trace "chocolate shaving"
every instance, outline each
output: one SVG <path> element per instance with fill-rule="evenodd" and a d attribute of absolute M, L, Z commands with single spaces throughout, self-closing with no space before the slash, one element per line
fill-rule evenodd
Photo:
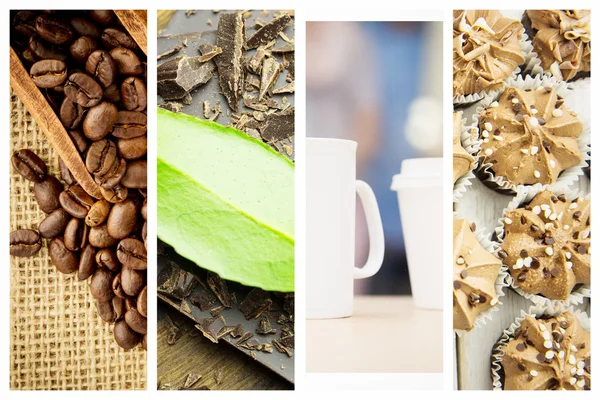
<path fill-rule="evenodd" d="M 197 293 L 192 294 L 189 299 L 192 303 L 199 308 L 203 312 L 209 309 L 216 303 L 217 299 L 213 294 L 209 293 Z"/>
<path fill-rule="evenodd" d="M 294 78 L 295 68 L 295 53 L 285 53 L 283 57 L 283 65 L 284 67 L 288 72 L 292 79 Z"/>
<path fill-rule="evenodd" d="M 273 48 L 271 51 L 273 54 L 284 53 L 294 52 L 295 50 L 295 46 L 292 42 L 291 44 L 287 44 L 281 47 L 277 48 Z"/>
<path fill-rule="evenodd" d="M 267 142 L 273 142 L 289 138 L 294 135 L 294 124 L 295 108 L 290 109 L 282 112 L 269 115 L 264 125 L 260 131 L 263 139 Z"/>
<path fill-rule="evenodd" d="M 246 43 L 246 47 L 249 49 L 253 49 L 270 42 L 275 39 L 276 39 L 280 32 L 281 32 L 288 26 L 292 23 L 291 17 L 287 14 L 283 14 L 278 17 L 273 19 L 260 28 L 252 37 L 250 37 Z"/>
<path fill-rule="evenodd" d="M 165 62 L 158 66 L 157 73 L 157 90 L 159 95 L 165 100 L 174 100 L 183 98 L 193 90 L 209 81 L 215 68 L 212 63 L 202 63 L 195 57 L 180 56 L 171 60 Z"/>
<path fill-rule="evenodd" d="M 259 322 L 259 326 L 256 329 L 256 333 L 262 335 L 274 334 L 278 331 L 272 327 L 270 321 L 267 317 L 263 317 Z"/>
<path fill-rule="evenodd" d="M 236 342 L 237 347 L 254 336 L 251 332 L 245 332 Z"/>
<path fill-rule="evenodd" d="M 274 89 L 272 93 L 274 94 L 293 93 L 294 93 L 295 87 L 294 89 L 295 83 L 294 81 L 293 81 L 288 84 L 284 86 Z"/>
<path fill-rule="evenodd" d="M 168 110 L 172 112 L 177 113 L 181 112 L 182 110 L 183 105 L 181 103 L 175 102 L 169 102 L 158 105 L 158 107 Z"/>
<path fill-rule="evenodd" d="M 239 347 L 241 347 L 245 348 L 249 350 L 257 350 L 257 349 L 260 344 L 256 338 L 251 338 L 246 341 L 247 342 L 242 343 Z"/>
<path fill-rule="evenodd" d="M 256 51 L 247 61 L 246 65 L 248 70 L 256 74 L 260 74 L 262 67 L 263 61 L 265 57 L 270 56 L 270 52 L 268 49 L 274 45 L 276 41 L 274 41 L 262 46 L 258 47 Z"/>
<path fill-rule="evenodd" d="M 239 324 L 235 326 L 231 333 L 231 335 L 233 338 L 237 338 L 242 336 L 245 332 L 243 327 L 242 324 Z"/>
<path fill-rule="evenodd" d="M 239 304 L 239 309 L 244 315 L 247 320 L 253 319 L 259 316 L 271 306 L 272 302 L 269 293 L 259 288 L 255 288 L 251 291 L 250 291 L 243 301 Z"/>
<path fill-rule="evenodd" d="M 225 336 L 232 333 L 236 328 L 235 326 L 224 326 L 224 327 L 220 329 L 220 330 L 217 334 L 217 339 L 220 339 Z"/>
<path fill-rule="evenodd" d="M 200 63 L 201 62 L 207 62 L 214 58 L 216 56 L 222 53 L 222 49 L 210 43 L 203 43 L 199 45 L 199 49 L 198 49 L 201 54 L 199 58 Z"/>
<path fill-rule="evenodd" d="M 226 325 L 224 320 L 221 316 L 217 318 L 205 318 L 200 320 L 198 324 L 194 326 L 201 331 L 205 337 L 215 343 L 218 343 L 218 334 Z"/>
<path fill-rule="evenodd" d="M 231 295 L 227 287 L 227 283 L 223 279 L 213 272 L 209 271 L 207 273 L 207 282 L 209 286 L 213 292 L 221 302 L 223 306 L 227 307 L 231 307 Z"/>
<path fill-rule="evenodd" d="M 159 278 L 159 282 L 164 282 L 158 286 L 157 290 L 159 292 L 175 298 L 181 300 L 189 296 L 195 287 L 197 282 L 196 278 L 190 273 L 182 269 L 173 262 L 168 260 L 167 266 L 169 267 L 162 271 L 168 274 L 166 279 L 163 277 Z"/>
<path fill-rule="evenodd" d="M 233 13 L 224 13 L 220 15 L 218 26 L 216 45 L 222 49 L 222 53 L 218 55 L 215 59 L 219 74 L 219 83 L 222 91 L 231 109 L 237 112 L 243 84 L 243 75 L 242 66 L 244 54 L 245 26 L 245 22 L 242 13 L 235 12 Z"/>
<path fill-rule="evenodd" d="M 246 85 L 246 91 L 252 91 L 260 89 L 260 78 L 253 74 L 249 73 L 246 76 L 246 81 L 245 79 Z"/>
<path fill-rule="evenodd" d="M 162 59 L 168 58 L 178 53 L 182 48 L 182 46 L 176 46 L 171 49 L 157 56 L 157 61 L 164 60 Z"/>
<path fill-rule="evenodd" d="M 187 377 L 185 382 L 183 386 L 183 388 L 188 389 L 201 379 L 202 376 L 194 373 L 190 373 Z"/>
<path fill-rule="evenodd" d="M 257 351 L 261 351 L 267 353 L 272 353 L 273 351 L 273 346 L 269 343 L 261 343 L 256 349 Z"/>
<path fill-rule="evenodd" d="M 285 336 L 281 337 L 280 342 L 285 346 L 290 348 L 294 348 L 294 334 L 292 334 Z"/>
<path fill-rule="evenodd" d="M 281 70 L 281 64 L 274 59 L 276 58 L 266 58 L 263 63 L 262 69 L 260 89 L 259 96 L 259 100 L 265 97 L 265 96 L 277 80 L 278 77 Z"/>
<path fill-rule="evenodd" d="M 215 308 L 210 310 L 211 315 L 214 317 L 218 316 L 225 308 L 225 306 L 221 306 L 223 305 L 216 307 Z"/>
<path fill-rule="evenodd" d="M 192 310 L 189 303 L 186 299 L 183 299 L 180 304 L 179 310 L 183 313 L 186 314 L 191 314 L 192 312 Z"/>
<path fill-rule="evenodd" d="M 271 343 L 275 348 L 278 352 L 286 354 L 288 357 L 292 357 L 292 353 L 289 348 L 284 345 L 280 342 L 280 339 L 273 339 L 271 342 Z"/>

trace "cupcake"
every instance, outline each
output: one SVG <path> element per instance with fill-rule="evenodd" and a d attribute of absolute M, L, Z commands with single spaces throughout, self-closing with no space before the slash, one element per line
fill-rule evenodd
<path fill-rule="evenodd" d="M 454 112 L 453 115 L 453 181 L 456 185 L 457 180 L 475 168 L 475 158 L 468 153 L 463 147 L 461 143 L 462 123 L 462 112 Z"/>
<path fill-rule="evenodd" d="M 540 61 L 544 72 L 549 72 L 558 79 L 568 81 L 584 76 L 588 76 L 591 69 L 591 14 L 589 10 L 527 10 L 522 21 L 530 27 L 533 33 L 532 43 Z"/>
<path fill-rule="evenodd" d="M 478 124 L 482 141 L 480 155 L 483 159 L 481 163 L 490 175 L 500 177 L 510 186 L 518 185 L 551 184 L 556 182 L 561 172 L 570 167 L 578 165 L 583 160 L 579 148 L 578 139 L 583 130 L 583 123 L 578 118 L 575 112 L 567 109 L 562 98 L 553 87 L 541 86 L 534 89 L 524 89 L 509 87 L 500 95 L 499 99 L 481 112 L 478 118 Z"/>
<path fill-rule="evenodd" d="M 499 11 L 469 10 L 454 10 L 453 31 L 454 38 L 453 53 L 453 91 L 455 100 L 461 96 L 478 95 L 474 100 L 480 99 L 486 92 L 503 89 L 505 80 L 515 74 L 519 66 L 525 62 L 520 43 L 524 29 L 521 23 L 517 20 L 504 17 Z"/>
<path fill-rule="evenodd" d="M 557 196 L 553 192 L 546 190 L 536 194 L 529 203 L 505 212 L 503 240 L 498 254 L 508 269 L 514 285 L 527 294 L 542 296 L 551 300 L 565 301 L 577 285 L 590 285 L 590 246 L 591 238 L 590 215 L 590 201 L 580 197 L 570 200 L 563 194 Z"/>
<path fill-rule="evenodd" d="M 498 362 L 492 362 L 495 377 L 503 390 L 590 390 L 591 380 L 591 362 L 590 333 L 585 331 L 576 315 L 570 312 L 565 312 L 554 317 L 546 316 L 538 318 L 532 315 L 525 316 L 520 325 L 510 334 L 505 333 L 497 345 L 493 357 L 500 360 L 497 372 L 494 365 Z"/>
<path fill-rule="evenodd" d="M 475 325 L 475 321 L 480 314 L 492 308 L 498 303 L 496 286 L 495 285 L 502 266 L 502 262 L 482 246 L 474 233 L 475 226 L 465 219 L 456 219 L 453 226 L 454 242 L 453 258 L 454 262 L 453 305 L 453 325 L 455 330 L 471 330 Z"/>

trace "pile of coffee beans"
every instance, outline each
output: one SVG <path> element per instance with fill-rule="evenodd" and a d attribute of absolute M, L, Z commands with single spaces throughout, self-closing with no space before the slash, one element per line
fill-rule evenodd
<path fill-rule="evenodd" d="M 17 150 L 12 157 L 13 168 L 25 178 L 34 182 L 34 194 L 40 209 L 48 216 L 38 224 L 38 230 L 26 229 L 12 231 L 10 238 L 10 255 L 21 257 L 33 256 L 41 249 L 43 240 L 47 238 L 50 258 L 58 271 L 66 274 L 77 273 L 78 280 L 87 280 L 101 319 L 114 324 L 114 337 L 119 346 L 127 350 L 141 343 L 146 349 L 146 281 L 147 258 L 146 245 L 147 226 L 146 197 L 147 178 L 146 93 L 146 57 L 111 10 L 85 11 L 12 11 L 11 44 L 20 57 L 32 80 L 40 89 L 66 129 L 88 170 L 100 188 L 103 199 L 94 199 L 78 184 L 63 162 L 59 160 L 61 178 L 67 187 L 55 177 L 48 174 L 47 166 L 36 154 L 26 149 Z"/>

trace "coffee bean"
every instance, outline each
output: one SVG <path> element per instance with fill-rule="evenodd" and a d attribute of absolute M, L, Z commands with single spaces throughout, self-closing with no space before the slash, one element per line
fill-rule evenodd
<path fill-rule="evenodd" d="M 111 168 L 117 160 L 117 152 L 116 145 L 110 140 L 103 139 L 92 143 L 87 152 L 86 159 L 86 167 L 90 173 L 102 175 L 106 174 Z"/>
<path fill-rule="evenodd" d="M 90 15 L 94 20 L 95 21 L 103 25 L 107 25 L 113 23 L 115 19 L 115 15 L 113 11 L 111 10 L 92 10 L 94 11 L 90 11 Z"/>
<path fill-rule="evenodd" d="M 30 68 L 30 75 L 33 82 L 40 88 L 53 88 L 63 84 L 67 77 L 67 67 L 65 63 L 59 60 L 46 59 L 37 62 Z"/>
<path fill-rule="evenodd" d="M 73 58 L 77 63 L 82 64 L 86 63 L 88 58 L 98 47 L 97 41 L 93 38 L 88 36 L 81 36 L 71 43 L 70 48 L 70 53 Z"/>
<path fill-rule="evenodd" d="M 59 196 L 63 190 L 63 186 L 58 179 L 51 175 L 47 175 L 44 180 L 34 183 L 34 195 L 40 209 L 44 212 L 48 214 L 57 209 L 60 208 Z"/>
<path fill-rule="evenodd" d="M 142 289 L 142 290 L 139 294 L 136 301 L 137 309 L 142 316 L 147 318 L 147 286 Z"/>
<path fill-rule="evenodd" d="M 86 36 L 91 37 L 95 39 L 99 38 L 101 34 L 101 30 L 99 28 L 95 23 L 88 19 L 83 17 L 73 17 L 70 21 L 71 25 L 76 33 L 80 36 Z"/>
<path fill-rule="evenodd" d="M 68 56 L 66 53 L 48 43 L 45 42 L 36 36 L 29 37 L 29 48 L 38 59 L 54 59 L 63 61 L 67 60 Z"/>
<path fill-rule="evenodd" d="M 67 225 L 65 229 L 64 236 L 64 241 L 65 245 L 69 250 L 74 251 L 78 251 L 84 247 L 87 242 L 88 226 L 84 224 L 83 220 L 76 218 L 72 218 Z"/>
<path fill-rule="evenodd" d="M 56 237 L 62 235 L 67 225 L 71 218 L 71 215 L 67 213 L 64 209 L 60 208 L 47 215 L 40 223 L 39 226 L 39 231 L 41 236 L 48 239 Z"/>
<path fill-rule="evenodd" d="M 112 208 L 108 217 L 107 226 L 108 232 L 113 238 L 120 239 L 124 239 L 130 235 L 133 232 L 137 225 L 138 219 L 138 203 L 131 199 L 127 199 L 122 202 L 115 204 Z"/>
<path fill-rule="evenodd" d="M 79 185 L 72 185 L 61 193 L 59 198 L 61 206 L 74 217 L 81 219 L 85 218 L 89 210 L 94 203 L 93 198 Z"/>
<path fill-rule="evenodd" d="M 112 288 L 112 281 L 113 277 L 111 271 L 103 268 L 99 268 L 92 276 L 90 282 L 90 292 L 95 299 L 102 301 L 107 301 L 111 299 L 114 295 Z"/>
<path fill-rule="evenodd" d="M 133 76 L 137 76 L 142 74 L 144 70 L 142 65 L 139 59 L 135 53 L 131 50 L 127 48 L 122 47 L 118 47 L 110 50 L 110 55 L 114 60 L 118 68 L 119 73 L 123 75 Z"/>
<path fill-rule="evenodd" d="M 120 139 L 129 139 L 145 135 L 147 130 L 147 117 L 144 113 L 132 111 L 119 111 L 117 119 L 113 127 L 112 135 Z"/>
<path fill-rule="evenodd" d="M 112 304 L 112 300 L 105 301 L 95 300 L 96 306 L 99 316 L 106 322 L 112 323 L 116 320 L 116 316 Z"/>
<path fill-rule="evenodd" d="M 101 35 L 101 39 L 103 43 L 107 48 L 111 49 L 119 47 L 123 47 L 134 50 L 137 49 L 137 45 L 130 35 L 124 30 L 120 28 L 111 27 L 104 30 Z"/>
<path fill-rule="evenodd" d="M 145 135 L 130 139 L 119 139 L 117 142 L 117 148 L 120 156 L 128 160 L 133 160 L 144 156 L 147 152 L 147 138 Z"/>
<path fill-rule="evenodd" d="M 145 275 L 144 271 L 135 270 L 124 266 L 121 272 L 121 286 L 124 292 L 129 296 L 137 296 L 142 290 L 146 286 Z"/>
<path fill-rule="evenodd" d="M 39 182 L 43 181 L 47 173 L 47 166 L 35 153 L 27 149 L 21 149 L 14 153 L 11 159 L 14 169 L 24 178 L 34 182 Z"/>
<path fill-rule="evenodd" d="M 80 261 L 78 269 L 78 280 L 85 280 L 94 274 L 96 270 L 96 265 L 95 260 L 96 252 L 95 248 L 91 245 L 87 244 L 83 249 L 80 256 Z"/>
<path fill-rule="evenodd" d="M 120 320 L 115 323 L 114 328 L 114 338 L 118 345 L 124 349 L 130 349 L 135 347 L 139 343 L 140 339 L 139 335 L 130 328 L 124 320 Z"/>
<path fill-rule="evenodd" d="M 94 179 L 97 184 L 106 189 L 110 189 L 115 187 L 115 186 L 119 185 L 126 173 L 127 167 L 127 162 L 123 159 L 116 159 L 111 168 L 105 175 L 95 174 Z"/>
<path fill-rule="evenodd" d="M 111 133 L 114 124 L 117 119 L 118 112 L 117 107 L 113 104 L 105 101 L 89 109 L 83 123 L 83 132 L 87 138 L 93 141 L 97 141 L 104 138 L 110 131 Z"/>
<path fill-rule="evenodd" d="M 121 185 L 130 188 L 147 188 L 147 160 L 136 160 L 129 163 L 125 175 L 121 181 Z"/>
<path fill-rule="evenodd" d="M 93 204 L 85 218 L 85 222 L 88 226 L 93 227 L 97 226 L 105 222 L 108 217 L 111 207 L 110 203 L 105 200 L 99 200 Z"/>
<path fill-rule="evenodd" d="M 117 256 L 119 260 L 124 266 L 137 270 L 145 270 L 147 267 L 147 253 L 144 244 L 139 240 L 132 238 L 128 238 L 120 241 L 117 247 Z"/>
<path fill-rule="evenodd" d="M 113 297 L 111 301 L 112 303 L 112 307 L 115 314 L 115 320 L 120 320 L 118 319 L 124 318 L 125 313 L 126 313 L 125 307 L 125 303 L 123 299 L 119 297 L 115 296 L 116 297 Z"/>
<path fill-rule="evenodd" d="M 73 31 L 69 24 L 49 14 L 41 14 L 36 18 L 35 25 L 36 31 L 41 38 L 53 44 L 60 45 L 70 41 L 73 37 Z"/>
<path fill-rule="evenodd" d="M 100 186 L 100 191 L 103 197 L 108 201 L 112 203 L 117 203 L 122 201 L 126 199 L 128 195 L 128 189 L 122 185 L 118 185 L 112 188 L 106 189 Z"/>
<path fill-rule="evenodd" d="M 105 248 L 113 246 L 118 243 L 118 240 L 111 237 L 108 233 L 106 223 L 90 228 L 88 239 L 89 243 L 98 248 Z"/>
<path fill-rule="evenodd" d="M 121 270 L 121 265 L 117 258 L 116 254 L 112 249 L 108 248 L 103 248 L 96 253 L 96 262 L 100 267 L 104 267 L 109 269 L 115 272 Z"/>
<path fill-rule="evenodd" d="M 52 262 L 59 272 L 66 274 L 70 274 L 78 270 L 79 264 L 79 258 L 78 254 L 69 250 L 65 245 L 62 237 L 58 237 L 53 239 L 52 239 L 49 245 L 48 252 Z"/>
<path fill-rule="evenodd" d="M 77 183 L 76 179 L 75 178 L 70 171 L 61 158 L 59 158 L 59 167 L 61 179 L 68 185 L 73 185 Z"/>
<path fill-rule="evenodd" d="M 122 103 L 125 109 L 131 111 L 142 111 L 146 109 L 147 99 L 146 87 L 143 81 L 136 77 L 129 77 L 122 82 L 121 89 L 121 97 Z"/>
<path fill-rule="evenodd" d="M 111 55 L 107 52 L 103 50 L 97 50 L 90 54 L 86 62 L 86 71 L 100 83 L 102 87 L 107 88 L 112 85 L 115 81 L 117 73 L 117 64 Z"/>
<path fill-rule="evenodd" d="M 13 22 L 13 26 L 16 32 L 26 37 L 30 37 L 36 35 L 37 33 L 35 29 L 35 21 L 37 16 L 34 12 L 27 10 L 16 12 Z"/>
<path fill-rule="evenodd" d="M 84 118 L 86 111 L 86 109 L 80 105 L 72 101 L 67 97 L 65 97 L 61 105 L 59 113 L 60 120 L 67 130 L 72 130 L 78 128 Z M 78 138 L 74 138 L 70 133 L 71 138 L 76 146 L 80 152 L 81 143 L 77 142 Z M 87 141 L 85 141 L 84 151 L 87 146 Z"/>
<path fill-rule="evenodd" d="M 76 72 L 69 76 L 65 85 L 65 95 L 72 101 L 84 107 L 92 107 L 96 105 L 101 101 L 103 94 L 102 90 L 99 84 L 90 76 L 80 72 Z"/>
<path fill-rule="evenodd" d="M 146 318 L 139 313 L 134 307 L 126 312 L 125 316 L 125 320 L 128 326 L 133 330 L 138 333 L 143 334 L 147 334 L 147 322 Z"/>
<path fill-rule="evenodd" d="M 116 296 L 120 298 L 125 299 L 127 298 L 127 295 L 124 290 L 122 285 L 121 276 L 121 272 L 119 272 L 113 279 L 112 284 L 112 288 L 113 292 Z"/>
<path fill-rule="evenodd" d="M 18 257 L 30 257 L 38 253 L 41 248 L 42 244 L 41 236 L 37 231 L 29 229 L 21 229 L 10 232 L 10 255 Z"/>

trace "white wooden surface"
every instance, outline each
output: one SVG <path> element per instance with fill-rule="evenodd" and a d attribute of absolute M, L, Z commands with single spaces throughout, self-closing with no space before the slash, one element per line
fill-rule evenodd
<path fill-rule="evenodd" d="M 502 303 L 499 311 L 494 313 L 492 321 L 488 321 L 485 326 L 477 328 L 461 337 L 456 337 L 456 371 L 458 390 L 479 390 L 492 389 L 490 356 L 492 348 L 504 330 L 519 316 L 522 309 L 528 309 L 533 303 L 519 295 L 511 289 L 506 289 L 507 295 L 499 299 Z M 484 229 L 490 236 L 493 232 L 502 211 L 513 197 L 499 194 L 483 185 L 478 179 L 474 179 L 473 184 L 456 206 L 456 217 L 465 218 L 476 223 L 478 231 Z M 571 188 L 589 193 L 589 179 L 583 175 Z M 578 103 L 589 103 L 589 84 L 583 84 L 584 88 L 578 92 Z M 471 117 L 475 107 L 471 107 L 464 110 L 467 123 L 471 123 Z M 590 312 L 590 304 L 587 300 L 585 303 L 577 307 Z M 578 89 L 583 85 L 579 82 Z"/>

